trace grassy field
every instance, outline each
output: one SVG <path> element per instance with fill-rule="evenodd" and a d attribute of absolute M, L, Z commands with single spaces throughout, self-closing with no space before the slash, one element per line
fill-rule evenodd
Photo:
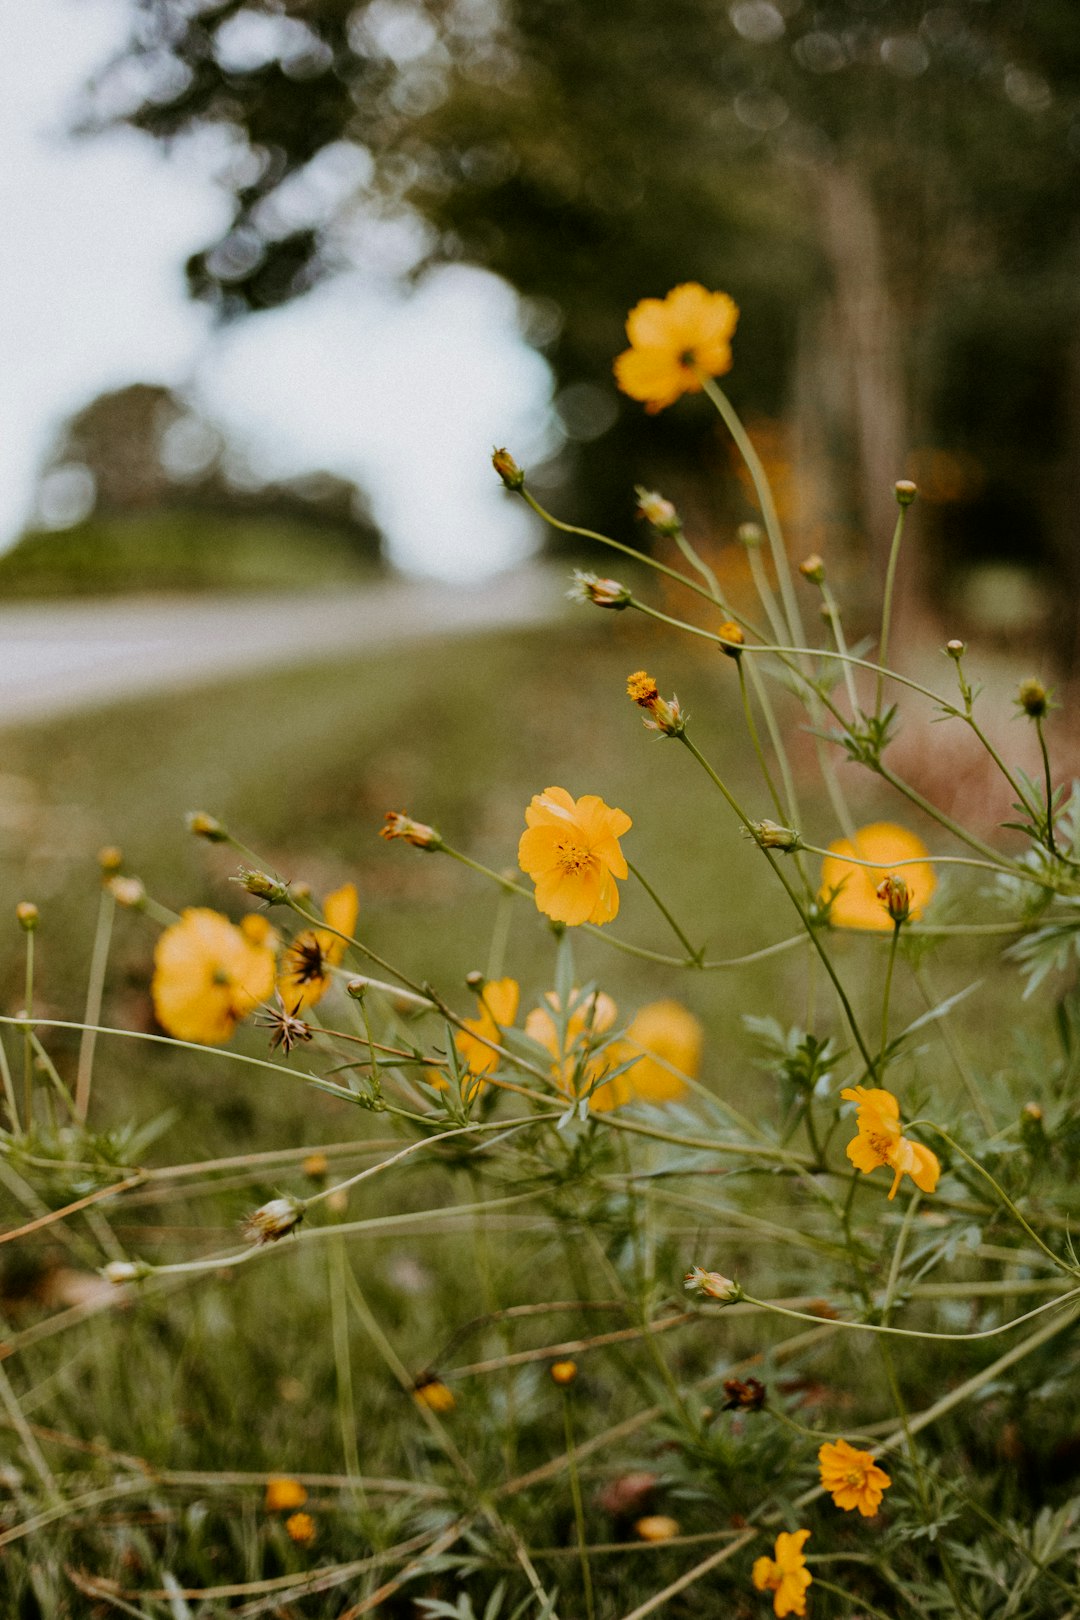
<path fill-rule="evenodd" d="M 139 1160 L 153 1165 L 276 1152 L 279 1158 L 147 1186 L 130 1195 L 110 1231 L 91 1210 L 20 1244 L 1 1272 L 12 1392 L 68 1502 L 88 1499 L 12 1547 L 6 1579 L 21 1615 L 81 1614 L 108 1600 L 91 1575 L 149 1594 L 122 1613 L 211 1615 L 226 1597 L 171 1608 L 162 1570 L 182 1588 L 275 1581 L 331 1559 L 343 1567 L 410 1535 L 426 1512 L 417 1484 L 436 1476 L 430 1522 L 453 1509 L 455 1468 L 391 1373 L 466 1367 L 598 1329 L 594 1318 L 561 1301 L 606 1300 L 599 1330 L 626 1324 L 616 1273 L 624 1249 L 642 1241 L 661 1298 L 695 1255 L 719 1251 L 779 1289 L 805 1286 L 806 1253 L 785 1246 L 791 1184 L 757 1171 L 763 1226 L 750 1231 L 710 1202 L 724 1169 L 694 1150 L 682 1153 L 684 1204 L 648 1237 L 651 1203 L 628 1205 L 612 1181 L 622 1147 L 611 1143 L 570 1182 L 554 1147 L 494 1170 L 453 1148 L 330 1212 L 321 1204 L 304 1231 L 326 1239 L 261 1251 L 256 1264 L 147 1290 L 104 1312 L 93 1308 L 94 1266 L 118 1254 L 171 1262 L 229 1248 L 244 1212 L 282 1191 L 309 1192 L 322 1183 L 300 1170 L 306 1149 L 330 1144 L 333 1165 L 354 1170 L 399 1143 L 381 1117 L 219 1056 L 102 1037 L 91 1116 L 98 1127 L 169 1115 L 163 1132 Z M 7 734 L 2 806 L 4 893 L 39 904 L 35 989 L 37 1015 L 79 1019 L 97 911 L 97 847 L 115 843 L 161 905 L 213 904 L 237 916 L 249 903 L 228 881 L 237 858 L 185 835 L 183 813 L 197 807 L 219 816 L 272 867 L 322 893 L 350 877 L 361 890 L 360 937 L 467 1011 L 469 970 L 514 972 L 529 1006 L 555 981 L 555 940 L 530 901 L 502 902 L 493 886 L 453 862 L 377 838 L 385 811 L 405 808 L 480 862 L 512 872 L 526 802 L 550 783 L 600 795 L 635 818 L 626 849 L 709 957 L 739 956 L 798 931 L 766 868 L 709 782 L 677 744 L 649 737 L 623 691 L 627 672 L 646 664 L 691 714 L 698 743 L 756 815 L 763 813 L 728 660 L 687 652 L 624 618 L 587 616 L 551 630 L 405 646 L 393 655 L 264 677 Z M 593 1355 L 573 1403 L 583 1434 L 627 1421 L 616 1467 L 654 1475 L 647 1499 L 691 1535 L 723 1532 L 788 1459 L 784 1437 L 730 1429 L 677 1445 L 651 1346 L 634 1340 Z M 624 1009 L 676 995 L 705 1023 L 704 1096 L 674 1114 L 686 1132 L 720 1125 L 725 1101 L 771 1125 L 781 1117 L 776 1087 L 756 1072 L 744 1015 L 805 1019 L 806 960 L 802 948 L 747 972 L 683 973 L 619 953 L 599 937 L 575 940 L 578 981 L 598 979 Z M 542 1359 L 484 1377 L 460 1374 L 451 1441 L 481 1480 L 511 1482 L 548 1462 L 563 1420 Z M 498 1565 L 507 1526 L 551 1555 L 544 1574 L 576 1591 L 567 1480 L 556 1471 L 549 1489 L 512 1494 L 497 1524 L 470 1532 Z M 120 912 L 102 1022 L 149 1032 L 154 923 Z M 669 1335 L 669 1373 L 686 1389 L 761 1350 L 752 1321 L 726 1320 L 722 1330 Z M 685 1565 L 687 1549 L 641 1546 L 605 1567 L 601 1615 L 618 1615 Z M 313 1549 L 294 1546 L 260 1501 L 266 1473 L 305 1475 L 320 1535 Z M 816 1350 L 813 1328 L 797 1374 L 832 1411 L 829 1383 L 843 1366 L 872 1406 L 883 1375 L 864 1350 Z M 851 937 L 836 950 L 858 1008 L 869 1015 L 880 994 L 881 942 Z M 631 882 L 613 934 L 664 953 L 678 948 L 663 919 Z M 34 1471 L 12 1428 L 1 1533 L 40 1509 Z M 583 1471 L 592 1542 L 626 1541 L 625 1513 L 597 1506 L 615 1465 L 606 1451 Z M 250 1588 L 238 1613 L 343 1614 L 340 1589 L 275 1610 L 274 1587 Z M 1007 1063 L 993 1032 L 970 1021 L 971 1060 L 990 1086 Z M 490 1208 L 477 1223 L 430 1210 L 545 1188 L 539 1206 Z M 17 1010 L 23 993 L 20 936 L 11 922 L 2 965 L 4 1010 Z M 43 1208 L 26 1174 L 0 1187 L 11 1224 Z M 969 948 L 932 979 L 939 998 L 967 982 L 977 953 Z M 79 1036 L 57 1030 L 46 1041 L 62 1077 L 72 1076 Z M 823 842 L 835 834 L 820 803 L 808 799 L 806 831 Z M 516 1324 L 487 1316 L 540 1298 L 546 1312 Z M 897 1018 L 923 1010 L 912 984 L 897 976 Z M 942 1068 L 932 1032 L 908 1062 Z M 434 1574 L 424 1590 L 453 1600 L 457 1577 Z M 840 1030 L 819 984 L 817 1026 Z M 263 1055 L 260 1031 L 244 1030 L 234 1045 Z M 356 1572 L 349 1595 L 373 1591 L 380 1577 Z M 867 794 L 857 812 L 872 821 L 888 806 Z M 381 1613 L 410 1616 L 411 1601 L 389 1597 Z M 340 1220 L 369 1223 L 339 1239 L 328 1228 Z M 633 1425 L 657 1401 L 661 1415 Z M 671 1615 L 692 1613 L 693 1593 Z"/>

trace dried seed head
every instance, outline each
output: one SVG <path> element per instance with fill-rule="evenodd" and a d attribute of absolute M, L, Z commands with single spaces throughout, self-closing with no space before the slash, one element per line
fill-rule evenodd
<path fill-rule="evenodd" d="M 573 573 L 573 582 L 566 595 L 569 600 L 592 604 L 605 609 L 620 611 L 630 605 L 632 598 L 630 590 L 615 579 L 599 576 L 591 572 L 575 569 Z"/>
<path fill-rule="evenodd" d="M 276 1242 L 295 1230 L 304 1217 L 306 1207 L 303 1201 L 290 1196 L 283 1196 L 270 1201 L 249 1215 L 242 1224 L 243 1233 L 249 1242 L 260 1244 Z"/>

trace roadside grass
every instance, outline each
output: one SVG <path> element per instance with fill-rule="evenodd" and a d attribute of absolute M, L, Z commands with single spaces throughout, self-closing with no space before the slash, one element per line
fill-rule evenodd
<path fill-rule="evenodd" d="M 82 1614 L 88 1573 L 153 1593 L 168 1570 L 181 1587 L 273 1580 L 321 1563 L 363 1558 L 410 1533 L 442 1425 L 483 1481 L 511 1481 L 561 1450 L 561 1408 L 544 1361 L 454 1379 L 457 1412 L 432 1426 L 383 1360 L 364 1317 L 369 1308 L 411 1378 L 634 1323 L 607 1257 L 632 1241 L 640 1213 L 604 1188 L 621 1150 L 609 1131 L 576 1200 L 538 1150 L 521 1158 L 519 1178 L 451 1148 L 384 1183 L 357 1188 L 333 1215 L 318 1204 L 300 1235 L 195 1283 L 154 1285 L 51 1332 L 107 1254 L 176 1261 L 230 1250 L 243 1214 L 283 1190 L 303 1196 L 322 1183 L 300 1169 L 305 1149 L 328 1144 L 335 1176 L 375 1161 L 396 1143 L 383 1120 L 282 1077 L 205 1054 L 104 1037 L 98 1046 L 92 1118 L 99 1127 L 171 1112 L 169 1124 L 144 1157 L 151 1165 L 281 1150 L 282 1160 L 143 1188 L 127 1198 L 110 1236 L 92 1211 L 49 1228 L 0 1270 L 11 1383 L 68 1500 L 106 1493 L 9 1548 L 6 1581 L 19 1614 Z M 529 1006 L 554 982 L 553 934 L 529 900 L 511 901 L 504 959 L 489 957 L 503 904 L 494 886 L 448 859 L 378 840 L 384 811 L 405 808 L 470 856 L 514 875 L 524 805 L 550 783 L 600 795 L 635 818 L 627 850 L 710 958 L 740 955 L 798 931 L 758 854 L 683 749 L 645 734 L 623 684 L 644 662 L 692 715 L 697 739 L 754 814 L 769 814 L 752 774 L 730 661 L 673 648 L 626 615 L 507 635 L 410 643 L 394 654 L 259 677 L 10 732 L 3 738 L 3 892 L 40 905 L 34 1005 L 38 1016 L 80 1019 L 97 903 L 96 849 L 116 843 L 157 902 L 174 909 L 208 903 L 237 915 L 250 904 L 229 882 L 236 856 L 188 837 L 184 812 L 209 810 L 283 874 L 323 892 L 350 877 L 361 891 L 360 938 L 468 1012 L 467 972 L 513 972 Z M 777 1117 L 775 1086 L 755 1073 L 743 1015 L 806 1021 L 804 949 L 731 973 L 678 972 L 618 953 L 598 937 L 575 939 L 578 976 L 610 990 L 623 1013 L 667 995 L 683 1000 L 706 1024 L 705 1087 L 750 1115 Z M 582 1468 L 591 1541 L 628 1540 L 627 1523 L 595 1506 L 615 1467 L 653 1471 L 652 1507 L 677 1513 L 684 1534 L 720 1534 L 754 1488 L 768 1495 L 785 1444 L 703 1429 L 700 1458 L 712 1494 L 665 1443 L 663 1424 L 641 1428 Z M 775 1234 L 752 1233 L 721 1215 L 724 1165 L 696 1165 L 676 1187 L 688 1202 L 650 1249 L 657 1298 L 673 1294 L 690 1258 L 752 1269 L 759 1292 L 803 1290 L 814 1250 L 784 1242 L 789 1183 L 760 1171 L 760 1208 Z M 615 1425 L 665 1396 L 646 1341 L 635 1339 L 586 1356 L 573 1408 L 584 1433 Z M 151 1031 L 149 987 L 156 925 L 119 912 L 103 1023 Z M 732 1316 L 666 1334 L 665 1353 L 680 1388 L 722 1372 L 759 1348 L 753 1320 Z M 575 1587 L 565 1555 L 574 1533 L 564 1472 L 544 1488 L 509 1498 L 508 1514 L 530 1547 L 555 1548 L 544 1572 Z M 686 1564 L 686 1551 L 630 1542 L 604 1569 L 604 1614 L 619 1614 Z M 318 1538 L 310 1552 L 293 1545 L 261 1501 L 266 1473 L 308 1474 Z M 834 1347 L 826 1323 L 797 1370 L 825 1388 L 840 1363 L 871 1411 L 883 1374 L 863 1345 Z M 612 933 L 661 952 L 679 951 L 663 919 L 631 881 Z M 880 995 L 880 942 L 852 937 L 836 953 L 867 1016 Z M 12 1504 L 0 1528 L 30 1516 L 34 1482 L 10 1427 L 0 1429 Z M 12 920 L 4 940 L 3 1003 L 10 1014 L 22 1003 L 21 939 Z M 543 1298 L 556 1302 L 548 1315 L 492 1325 L 487 1313 Z M 64 1078 L 73 1074 L 78 1034 L 42 1034 Z M 4 1181 L 5 1226 L 36 1213 L 23 1185 Z M 977 1065 L 995 1066 L 994 1032 L 960 1023 Z M 448 1213 L 454 1204 L 521 1196 L 474 1223 Z M 953 955 L 937 995 L 957 989 L 979 953 Z M 514 1561 L 492 1526 L 471 1531 L 510 1572 Z M 807 801 L 807 828 L 824 842 L 832 833 L 823 805 Z M 288 1612 L 340 1615 L 339 1589 Z M 140 1615 L 185 1614 L 165 1595 L 141 1598 Z M 919 1400 L 939 1374 L 904 1357 Z M 897 983 L 897 1017 L 923 1010 L 911 986 Z M 871 793 L 858 803 L 862 821 L 896 811 Z M 273 1592 L 251 1592 L 243 1613 L 272 1612 Z M 264 1055 L 262 1031 L 244 1029 L 236 1046 Z M 376 1223 L 338 1239 L 325 1229 L 340 1220 Z M 452 1598 L 455 1579 L 433 1574 L 425 1591 Z M 342 996 L 326 1005 L 326 1023 L 354 1014 Z M 565 1301 L 607 1300 L 599 1321 Z M 838 1028 L 819 983 L 817 1021 Z M 956 1352 L 949 1376 L 981 1362 Z M 371 1590 L 382 1576 L 355 1575 L 354 1590 Z M 358 1463 L 368 1486 L 341 1488 Z M 694 1593 L 668 1612 L 689 1616 Z"/>

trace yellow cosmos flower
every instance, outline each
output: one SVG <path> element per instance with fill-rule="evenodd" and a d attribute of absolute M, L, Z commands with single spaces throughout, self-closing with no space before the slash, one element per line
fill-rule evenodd
<path fill-rule="evenodd" d="M 632 826 L 631 818 L 619 809 L 611 808 L 593 794 L 575 800 L 564 788 L 552 787 L 534 796 L 526 812 L 527 828 L 519 842 L 518 858 L 521 869 L 534 880 L 536 906 L 549 917 L 573 927 L 588 922 L 601 925 L 615 918 L 619 908 L 619 893 L 614 879 L 625 879 L 629 871 L 618 841 Z"/>
<path fill-rule="evenodd" d="M 610 996 L 598 991 L 583 1000 L 575 989 L 571 994 L 569 1015 L 562 1040 L 559 1029 L 560 1000 L 555 991 L 548 992 L 544 998 L 545 1004 L 530 1011 L 526 1019 L 525 1033 L 548 1052 L 553 1060 L 551 1072 L 557 1088 L 563 1095 L 572 1098 L 592 1092 L 591 1107 L 601 1112 L 618 1106 L 625 1098 L 611 1096 L 612 1086 L 600 1084 L 605 1074 L 619 1062 L 616 1047 L 611 1044 L 593 1056 L 593 1052 L 616 1022 L 617 1008 Z"/>
<path fill-rule="evenodd" d="M 332 981 L 332 970 L 343 958 L 347 945 L 341 934 L 350 935 L 354 932 L 358 914 L 358 895 L 354 885 L 349 883 L 326 896 L 323 906 L 323 916 L 328 927 L 307 929 L 296 937 L 286 951 L 277 984 L 279 995 L 291 1015 L 317 1003 L 327 991 Z"/>
<path fill-rule="evenodd" d="M 887 1090 L 855 1087 L 842 1090 L 841 1097 L 858 1103 L 857 1120 L 858 1135 L 847 1145 L 846 1154 L 852 1164 L 863 1173 L 868 1173 L 885 1164 L 894 1171 L 894 1179 L 888 1198 L 893 1200 L 903 1174 L 908 1174 L 920 1190 L 927 1193 L 935 1192 L 940 1173 L 940 1163 L 932 1151 L 902 1135 L 899 1122 L 899 1105 L 895 1096 Z"/>
<path fill-rule="evenodd" d="M 780 1618 L 787 1615 L 806 1616 L 806 1590 L 814 1579 L 805 1565 L 802 1549 L 810 1534 L 809 1530 L 801 1529 L 793 1533 L 781 1532 L 776 1539 L 773 1559 L 766 1556 L 758 1558 L 753 1565 L 752 1578 L 755 1588 L 760 1591 L 771 1591 L 774 1595 L 774 1614 Z"/>
<path fill-rule="evenodd" d="M 499 1054 L 483 1042 L 487 1040 L 502 1044 L 503 1031 L 512 1025 L 516 1017 L 520 998 L 520 987 L 512 977 L 486 982 L 478 993 L 480 1012 L 477 1018 L 463 1020 L 465 1027 L 455 1035 L 455 1047 L 472 1076 L 483 1076 L 493 1071 L 499 1063 Z"/>
<path fill-rule="evenodd" d="M 625 1061 L 636 1049 L 642 1055 L 626 1072 L 611 1083 L 611 1087 L 625 1089 L 625 1100 L 637 1099 L 657 1103 L 678 1100 L 688 1090 L 684 1076 L 696 1079 L 703 1042 L 703 1028 L 694 1015 L 674 1000 L 665 1000 L 642 1007 L 632 1021 L 620 1046 L 620 1061 Z"/>
<path fill-rule="evenodd" d="M 627 317 L 626 330 L 631 347 L 618 356 L 613 366 L 618 387 L 632 398 L 644 402 L 647 412 L 655 413 L 676 401 L 683 394 L 701 391 L 703 375 L 720 376 L 732 366 L 731 342 L 740 312 L 726 292 L 711 293 L 698 283 L 688 283 L 676 287 L 663 299 L 647 298 L 639 302 Z"/>
<path fill-rule="evenodd" d="M 264 1505 L 267 1512 L 294 1510 L 303 1506 L 307 1500 L 308 1494 L 304 1486 L 293 1477 L 274 1475 L 267 1480 Z"/>
<path fill-rule="evenodd" d="M 857 1510 L 864 1518 L 876 1515 L 885 1490 L 891 1487 L 892 1481 L 886 1472 L 877 1465 L 871 1453 L 858 1450 L 841 1438 L 836 1443 L 824 1443 L 819 1450 L 820 1477 L 822 1486 L 832 1497 L 834 1504 L 845 1511 Z"/>
<path fill-rule="evenodd" d="M 178 1039 L 218 1045 L 228 1040 L 239 1022 L 273 991 L 275 953 L 269 945 L 249 939 L 247 932 L 210 908 L 189 908 L 159 938 L 154 955 L 155 967 L 151 989 L 156 1017 L 163 1028 Z"/>
<path fill-rule="evenodd" d="M 836 926 L 872 930 L 891 930 L 894 925 L 886 902 L 879 898 L 877 892 L 898 862 L 912 860 L 919 864 L 901 866 L 895 875 L 902 878 L 908 892 L 909 917 L 916 920 L 934 893 L 937 880 L 932 866 L 925 859 L 928 852 L 920 839 L 906 828 L 886 821 L 868 825 L 855 833 L 854 845 L 846 837 L 829 844 L 829 855 L 823 860 L 819 898 L 824 904 L 834 894 L 829 920 Z M 868 867 L 854 864 L 849 857 L 874 863 Z"/>
<path fill-rule="evenodd" d="M 316 1527 L 315 1522 L 311 1515 L 305 1512 L 295 1512 L 286 1519 L 285 1528 L 288 1535 L 295 1544 L 302 1546 L 310 1546 L 316 1538 Z"/>

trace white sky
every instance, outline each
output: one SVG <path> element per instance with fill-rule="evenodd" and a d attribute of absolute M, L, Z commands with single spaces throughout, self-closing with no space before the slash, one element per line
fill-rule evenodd
<path fill-rule="evenodd" d="M 523 556 L 535 539 L 525 512 L 507 501 L 488 464 L 492 444 L 509 443 L 524 462 L 542 453 L 550 379 L 545 364 L 516 336 L 514 295 L 492 276 L 462 267 L 438 272 L 408 299 L 386 284 L 351 276 L 317 290 L 297 305 L 251 318 L 220 334 L 184 293 L 183 260 L 212 237 L 227 217 L 225 200 L 188 152 L 169 158 L 149 139 L 128 131 L 74 142 L 64 133 L 74 99 L 87 77 L 123 42 L 130 13 L 126 0 L 0 0 L 0 546 L 10 543 L 28 518 L 37 469 L 57 423 L 101 392 L 139 380 L 193 386 L 204 409 L 230 429 L 269 476 L 324 467 L 355 478 L 367 489 L 400 567 L 464 578 L 496 570 Z"/>

